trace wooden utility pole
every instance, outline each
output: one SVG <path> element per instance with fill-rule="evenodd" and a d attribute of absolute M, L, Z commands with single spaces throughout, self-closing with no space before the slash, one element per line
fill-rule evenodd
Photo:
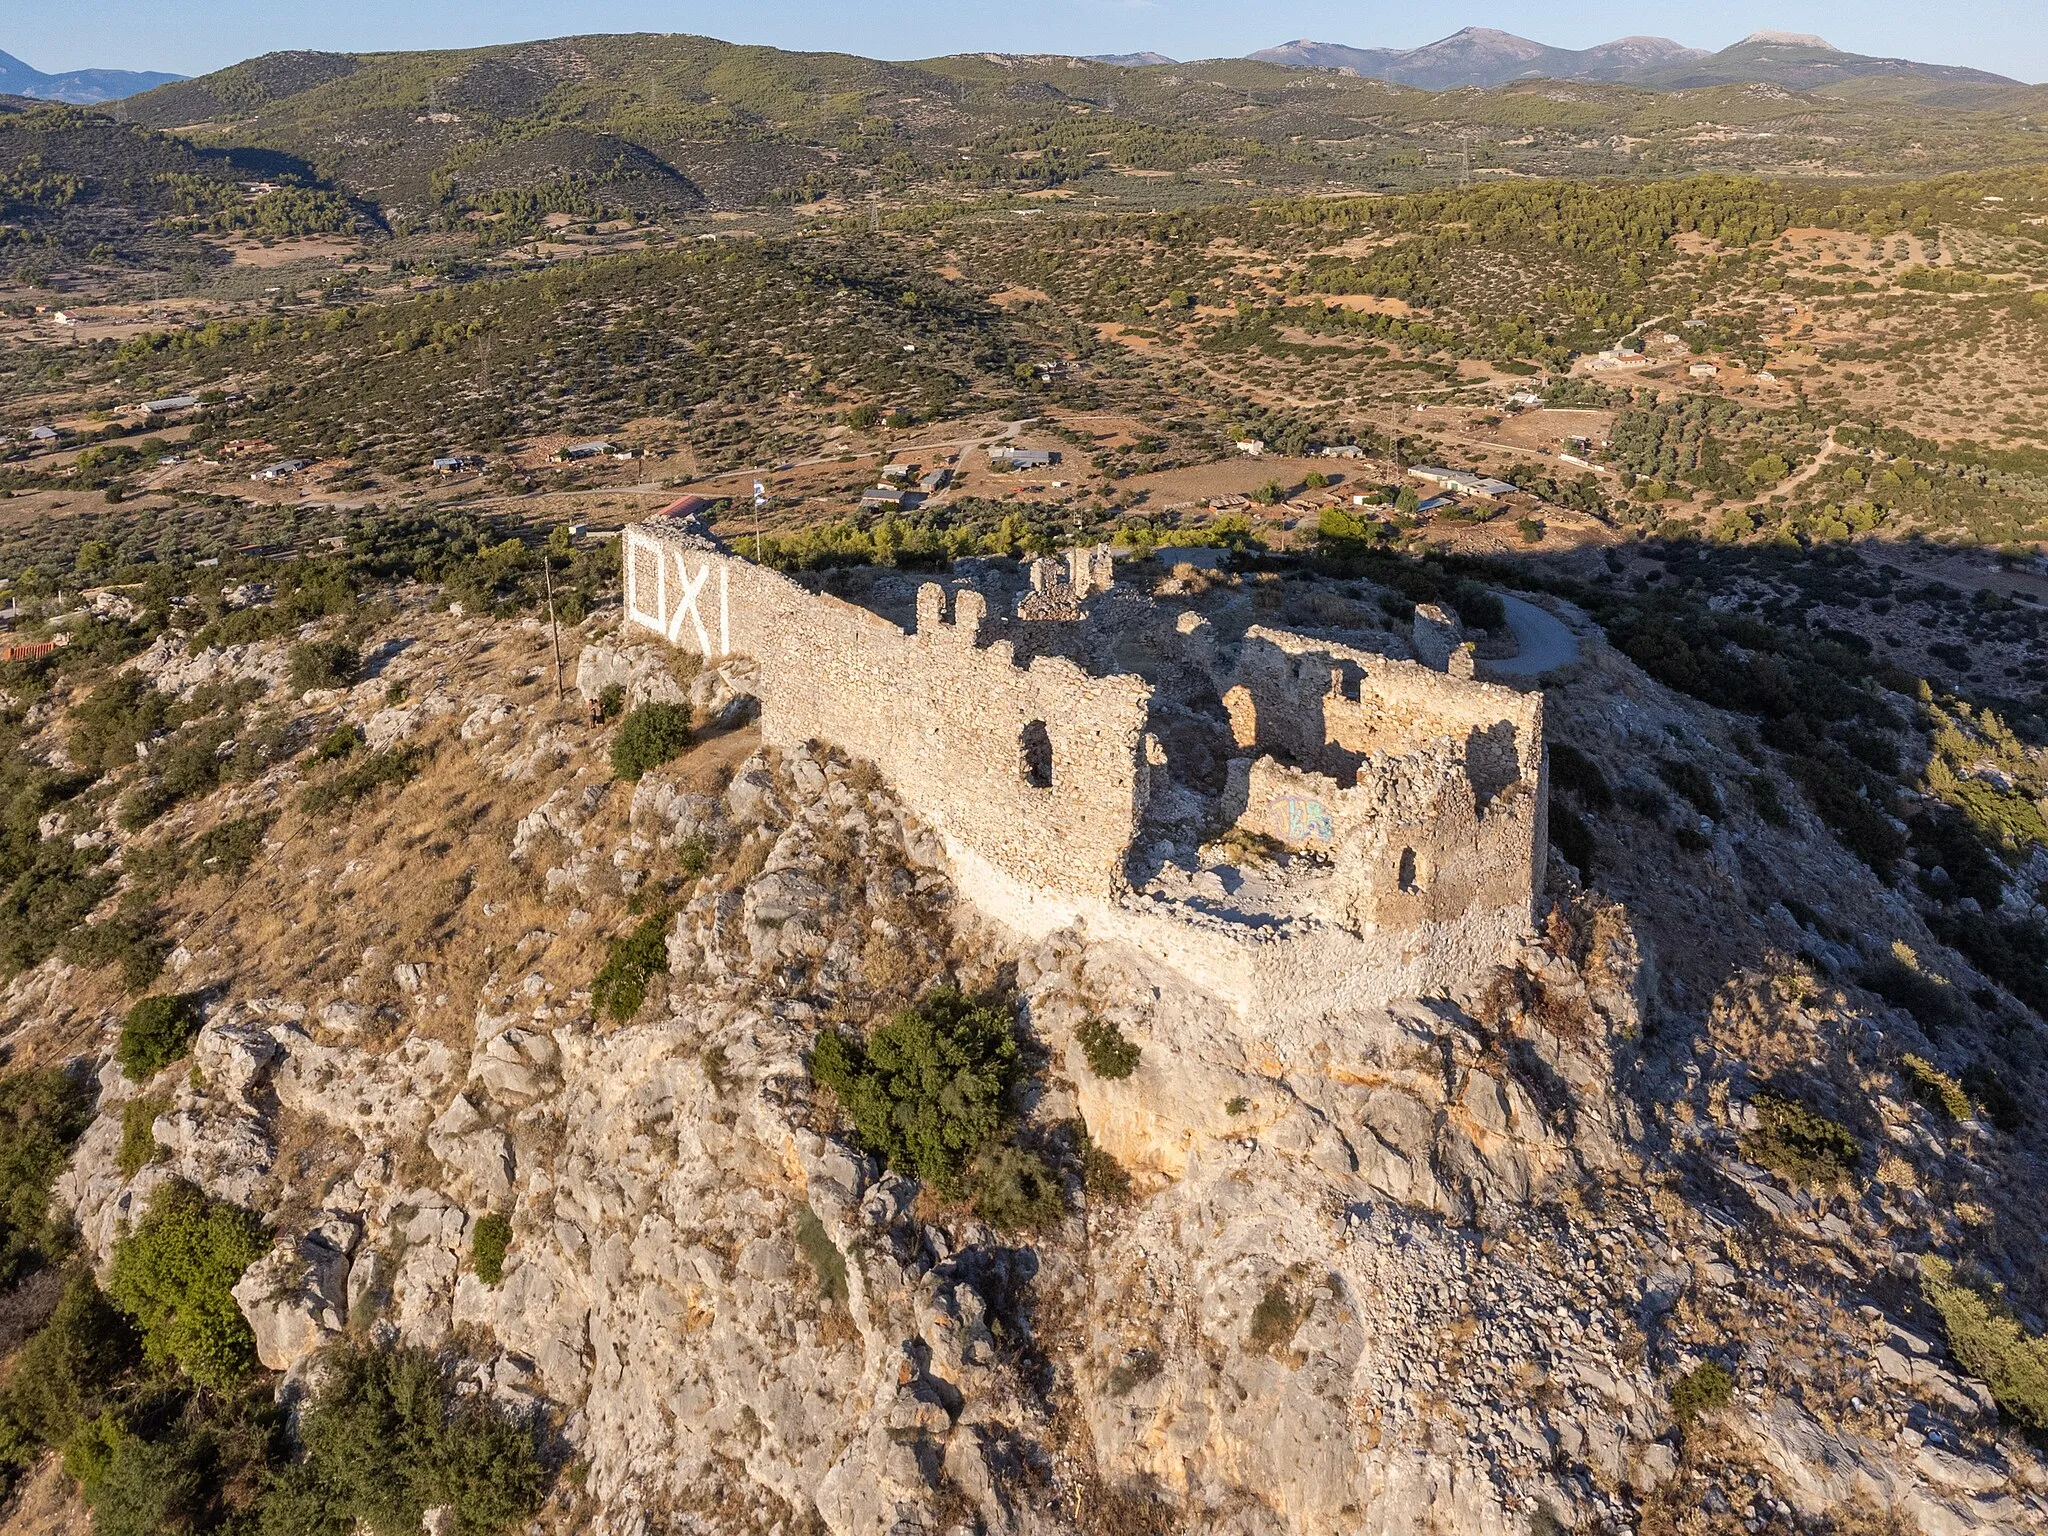
<path fill-rule="evenodd" d="M 552 640 L 555 679 L 559 703 L 565 696 L 559 630 L 552 584 L 552 572 L 551 555 L 544 546 L 543 553 L 543 564 Z"/>

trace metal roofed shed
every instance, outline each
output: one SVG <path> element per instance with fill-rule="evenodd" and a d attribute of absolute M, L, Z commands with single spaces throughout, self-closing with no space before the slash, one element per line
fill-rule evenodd
<path fill-rule="evenodd" d="M 199 396 L 192 394 L 182 394 L 144 402 L 139 407 L 147 415 L 166 414 L 193 408 L 200 404 Z"/>
<path fill-rule="evenodd" d="M 1419 466 L 1408 471 L 1412 476 L 1441 486 L 1450 491 L 1496 499 L 1516 493 L 1518 488 L 1511 483 L 1474 473 L 1433 466 Z"/>
<path fill-rule="evenodd" d="M 989 455 L 992 466 L 1007 464 L 1011 468 L 1021 469 L 1050 467 L 1058 461 L 1058 453 L 1050 450 L 1023 448 L 1007 445 L 998 445 L 989 449 Z"/>
<path fill-rule="evenodd" d="M 872 487 L 863 493 L 859 504 L 864 508 L 886 508 L 899 509 L 904 505 L 905 489 L 896 485 L 882 484 Z"/>

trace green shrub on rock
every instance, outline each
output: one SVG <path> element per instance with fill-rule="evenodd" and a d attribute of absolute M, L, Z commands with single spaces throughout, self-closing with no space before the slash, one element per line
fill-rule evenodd
<path fill-rule="evenodd" d="M 50 1214 L 52 1188 L 70 1156 L 70 1149 L 92 1119 L 88 1097 L 83 1087 L 62 1072 L 48 1069 L 18 1072 L 0 1079 L 0 1285 L 10 1285 L 62 1247 L 62 1235 Z"/>
<path fill-rule="evenodd" d="M 1997 1293 L 1967 1282 L 1948 1262 L 1929 1255 L 1920 1259 L 1922 1291 L 1943 1321 L 1950 1348 L 1968 1374 L 1987 1383 L 2002 1412 L 2034 1431 L 2048 1430 L 2048 1340 L 2028 1332 Z"/>
<path fill-rule="evenodd" d="M 80 1429 L 65 1446 L 64 1469 L 78 1484 L 91 1513 L 94 1536 L 159 1536 L 196 1530 L 205 1505 L 206 1487 L 199 1459 L 177 1434 L 156 1441 L 139 1435 L 111 1409 Z"/>
<path fill-rule="evenodd" d="M 304 642 L 293 646 L 289 654 L 289 684 L 295 692 L 343 687 L 353 682 L 362 662 L 356 647 L 341 640 Z"/>
<path fill-rule="evenodd" d="M 131 1178 L 161 1155 L 162 1150 L 154 1135 L 154 1121 L 170 1107 L 171 1100 L 164 1096 L 138 1095 L 123 1105 L 121 1137 L 116 1156 L 117 1168 L 124 1178 Z"/>
<path fill-rule="evenodd" d="M 1000 1144 L 978 1157 L 973 1172 L 975 1212 L 1000 1231 L 1029 1230 L 1049 1226 L 1066 1212 L 1064 1193 L 1059 1178 L 1035 1152 L 1009 1144 Z"/>
<path fill-rule="evenodd" d="M 663 910 L 645 918 L 630 932 L 611 941 L 605 962 L 592 981 L 592 1008 L 617 1023 L 626 1023 L 636 1016 L 645 1002 L 649 981 L 669 968 L 666 934 L 671 914 Z"/>
<path fill-rule="evenodd" d="M 1673 1382 L 1670 1394 L 1673 1417 L 1682 1428 L 1688 1426 L 1702 1414 L 1725 1406 L 1732 1401 L 1734 1384 L 1728 1373 L 1716 1363 L 1707 1360 Z"/>
<path fill-rule="evenodd" d="M 845 1302 L 849 1293 L 849 1273 L 847 1260 L 827 1231 L 813 1208 L 807 1204 L 798 1209 L 796 1216 L 796 1239 L 798 1247 L 816 1274 L 820 1298 L 828 1302 Z"/>
<path fill-rule="evenodd" d="M 156 1365 L 175 1363 L 198 1384 L 221 1391 L 232 1390 L 256 1369 L 254 1338 L 230 1290 L 249 1265 L 269 1249 L 269 1239 L 254 1212 L 212 1197 L 188 1182 L 176 1179 L 159 1187 L 134 1232 L 115 1245 L 107 1293 L 140 1327 L 146 1359 Z"/>
<path fill-rule="evenodd" d="M 48 1322 L 21 1350 L 6 1389 L 7 1414 L 42 1445 L 60 1445 L 96 1412 L 96 1405 L 139 1358 L 139 1340 L 125 1316 L 102 1295 L 89 1269 L 73 1274 Z"/>
<path fill-rule="evenodd" d="M 512 1235 L 511 1223 L 507 1217 L 497 1212 L 489 1212 L 477 1220 L 472 1236 L 472 1261 L 476 1274 L 486 1285 L 496 1286 L 503 1281 L 504 1263 Z"/>
<path fill-rule="evenodd" d="M 1908 1053 L 1901 1058 L 1901 1074 L 1912 1094 L 1951 1122 L 1961 1122 L 1972 1118 L 1972 1108 L 1969 1098 L 1962 1085 L 1922 1057 Z"/>
<path fill-rule="evenodd" d="M 1854 1173 L 1861 1156 L 1861 1144 L 1847 1128 L 1801 1104 L 1776 1094 L 1760 1093 L 1753 1104 L 1760 1120 L 1758 1128 L 1741 1138 L 1743 1156 L 1794 1181 L 1809 1186 L 1831 1188 L 1848 1181 Z"/>
<path fill-rule="evenodd" d="M 301 793 L 300 806 L 308 815 L 322 816 L 344 806 L 353 805 L 386 784 L 405 784 L 417 775 L 423 763 L 423 754 L 412 747 L 397 747 L 385 751 L 369 753 L 353 760 L 352 765 L 332 776 L 308 785 Z"/>
<path fill-rule="evenodd" d="M 647 772 L 680 755 L 689 746 L 691 717 L 688 705 L 652 701 L 629 712 L 622 721 L 613 742 L 611 756 L 615 775 L 622 780 L 637 781 Z"/>
<path fill-rule="evenodd" d="M 961 1191 L 965 1169 L 975 1153 L 997 1140 L 1006 1125 L 1008 1093 L 1019 1072 L 1019 1048 L 1009 1020 L 1001 1011 L 949 989 L 938 991 L 875 1031 L 867 1042 L 831 1030 L 820 1034 L 813 1056 L 813 1075 L 837 1095 L 861 1143 L 898 1171 L 923 1178 L 950 1195 Z"/>
<path fill-rule="evenodd" d="M 126 1075 L 135 1082 L 145 1082 L 185 1054 L 203 1022 L 197 994 L 168 995 L 156 994 L 141 998 L 126 1015 L 115 1054 Z"/>
<path fill-rule="evenodd" d="M 407 1536 L 420 1530 L 427 1509 L 446 1507 L 458 1536 L 492 1536 L 530 1517 L 539 1504 L 547 1479 L 530 1432 L 483 1398 L 457 1396 L 453 1361 L 416 1349 L 370 1350 L 344 1345 L 326 1357 L 324 1382 L 300 1423 L 301 1458 L 277 1472 L 261 1507 L 261 1536 L 352 1536 L 361 1525 L 380 1536 Z"/>
<path fill-rule="evenodd" d="M 1076 1036 L 1091 1071 L 1097 1077 L 1114 1080 L 1129 1078 L 1140 1064 L 1141 1048 L 1126 1038 L 1115 1023 L 1090 1018 L 1077 1027 Z"/>

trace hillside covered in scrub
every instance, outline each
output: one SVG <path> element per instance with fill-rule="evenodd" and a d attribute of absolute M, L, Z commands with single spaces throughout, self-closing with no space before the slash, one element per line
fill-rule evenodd
<path fill-rule="evenodd" d="M 96 110 L 0 103 L 0 1534 L 894 1536 L 1407 1536 L 2009 1536 L 2048 1524 L 2048 337 L 2048 201 L 2035 88 L 1963 80 L 1522 84 L 1434 93 L 1273 61 L 1137 65 L 991 55 L 895 63 L 665 38 L 587 38 L 423 55 L 276 54 Z M 1234 1003 L 1066 907 L 1023 936 L 976 907 L 977 870 L 886 768 L 788 730 L 769 656 L 702 663 L 623 625 L 622 530 L 662 515 L 830 600 L 800 610 L 913 624 L 923 580 L 1053 629 L 1083 568 L 1150 614 L 1093 659 L 1152 688 L 1125 759 L 1177 837 L 1101 858 L 1105 900 L 1202 902 L 1331 876 L 1317 851 L 1215 819 L 1182 783 L 1248 783 L 1260 712 L 1147 629 L 1238 652 L 1259 632 L 1540 693 L 1543 739 L 1509 805 L 1540 860 L 1533 917 L 1430 996 L 1295 1015 Z M 1389 849 L 1386 884 L 1453 897 L 1464 874 Z M 1024 785 L 1070 776 L 1041 720 L 1014 744 Z M 1482 748 L 1459 728 L 1413 748 L 1455 765 Z M 871 697 L 890 729 L 926 730 L 901 698 Z"/>
<path fill-rule="evenodd" d="M 2048 970 L 2044 753 L 1995 711 L 1762 617 L 1717 630 L 1718 567 L 1667 550 L 1662 580 L 1628 596 L 1560 579 L 1521 588 L 1577 633 L 1581 659 L 1546 682 L 1553 846 L 1542 941 L 1456 994 L 1330 1020 L 1316 1041 L 1269 1040 L 1253 1058 L 1230 1011 L 1137 952 L 1071 930 L 1028 944 L 992 926 L 954 893 L 943 848 L 859 761 L 758 748 L 746 662 L 706 670 L 620 636 L 607 550 L 370 521 L 322 561 L 113 559 L 65 647 L 7 664 L 5 1075 L 8 1367 L 0 1402 L 15 1521 L 86 1508 L 97 1531 L 413 1529 L 425 1514 L 456 1529 L 1001 1530 L 1403 1528 L 1429 1509 L 1458 1529 L 2031 1530 L 2047 1508 L 2041 1095 Z M 1502 566 L 1430 566 L 1337 543 L 1317 558 L 1245 557 L 1230 571 L 1134 557 L 1119 574 L 1220 622 L 1246 612 L 1394 646 L 1417 600 L 1499 625 Z M 568 696 L 558 693 L 541 562 L 551 562 Z M 1843 585 L 1873 573 L 1833 561 L 1784 575 Z M 857 596 L 859 568 L 809 578 Z"/>

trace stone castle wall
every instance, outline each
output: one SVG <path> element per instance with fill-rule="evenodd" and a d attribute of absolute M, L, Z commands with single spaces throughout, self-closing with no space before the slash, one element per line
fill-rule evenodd
<path fill-rule="evenodd" d="M 1149 690 L 1135 677 L 1092 678 L 1067 658 L 1041 657 L 1019 667 L 1007 640 L 989 641 L 985 600 L 971 590 L 960 593 L 949 616 L 943 589 L 932 583 L 920 591 L 917 628 L 909 633 L 855 605 L 811 593 L 777 573 L 728 555 L 708 541 L 655 523 L 626 530 L 627 623 L 659 633 L 682 649 L 705 655 L 746 654 L 760 661 L 763 737 L 781 747 L 816 738 L 876 764 L 904 803 L 936 829 L 1015 882 L 1044 891 L 1109 900 L 1123 889 L 1123 866 L 1144 797 L 1141 739 Z"/>
<path fill-rule="evenodd" d="M 1234 652 L 1215 646 L 1201 620 L 1181 616 L 1186 663 L 1214 672 L 1239 742 L 1243 823 L 1329 855 L 1334 872 L 1285 920 L 1242 922 L 1129 890 L 1126 864 L 1143 825 L 1150 783 L 1152 687 L 1135 675 L 1092 676 L 1067 655 L 1039 654 L 1020 666 L 1012 639 L 1052 626 L 991 617 L 979 592 L 924 586 L 912 631 L 739 558 L 686 527 L 656 521 L 625 530 L 626 623 L 707 658 L 743 653 L 759 660 L 764 739 L 785 748 L 815 738 L 877 765 L 903 803 L 944 837 L 961 893 L 988 915 L 1038 937 L 1074 923 L 1144 950 L 1270 1027 L 1310 1027 L 1330 1010 L 1446 992 L 1501 964 L 1530 933 L 1545 851 L 1541 699 L 1305 636 L 1255 628 Z"/>

